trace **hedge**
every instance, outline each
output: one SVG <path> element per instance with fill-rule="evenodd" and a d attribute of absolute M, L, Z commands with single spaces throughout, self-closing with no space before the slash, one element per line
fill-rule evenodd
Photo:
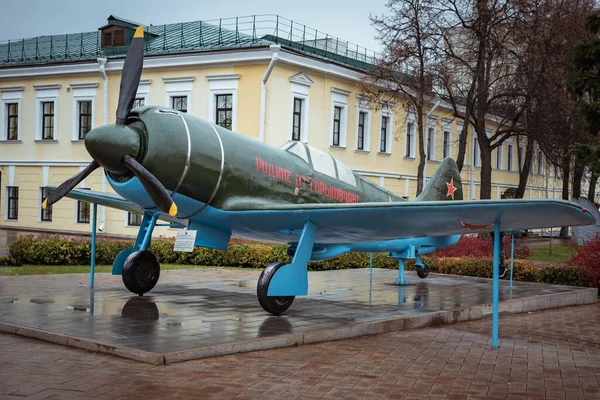
<path fill-rule="evenodd" d="M 227 251 L 196 247 L 193 252 L 173 252 L 174 239 L 161 238 L 153 240 L 150 249 L 161 263 L 223 267 L 262 268 L 273 262 L 287 261 L 287 245 L 272 245 L 232 240 Z M 35 238 L 31 236 L 25 236 L 9 244 L 9 257 L 0 257 L 0 265 L 84 265 L 90 262 L 90 239 L 45 235 Z M 600 268 L 597 264 L 600 259 L 600 239 L 590 247 L 579 248 L 580 254 L 588 254 L 584 261 L 580 261 L 578 265 L 569 265 L 534 267 L 531 262 L 524 260 L 515 260 L 513 276 L 515 280 L 582 286 L 598 286 L 597 272 Z M 423 260 L 429 267 L 430 272 L 489 278 L 492 274 L 492 259 L 485 258 L 438 257 L 435 252 L 433 256 L 423 256 Z M 309 270 L 332 270 L 358 268 L 369 268 L 370 260 L 368 253 L 348 253 L 329 260 L 309 263 Z M 96 249 L 96 263 L 100 265 L 110 265 L 121 250 L 133 246 L 134 241 L 120 240 L 98 239 Z M 397 262 L 383 253 L 374 253 L 373 258 L 373 268 L 397 269 Z M 414 270 L 414 259 L 406 263 L 406 270 Z M 589 267 L 584 263 L 593 263 Z M 508 271 L 504 279 L 509 277 Z"/>

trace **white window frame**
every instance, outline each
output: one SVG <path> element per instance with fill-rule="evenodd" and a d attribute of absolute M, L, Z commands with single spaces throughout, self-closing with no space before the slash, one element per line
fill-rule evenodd
<path fill-rule="evenodd" d="M 416 155 L 416 119 L 415 114 L 411 113 L 407 116 L 407 120 L 405 132 L 405 140 L 403 148 L 404 158 L 415 159 Z M 411 145 L 409 150 L 409 154 L 406 154 L 406 144 L 408 140 L 408 135 L 411 135 Z"/>
<path fill-rule="evenodd" d="M 187 97 L 187 113 L 192 114 L 192 110 L 191 95 L 193 83 L 195 79 L 195 75 L 190 77 L 168 78 L 163 78 L 163 82 L 165 83 L 165 104 L 167 108 L 172 108 L 172 99 L 175 97 Z"/>
<path fill-rule="evenodd" d="M 503 144 L 496 148 L 496 169 L 498 170 L 502 170 L 504 169 L 503 150 Z"/>
<path fill-rule="evenodd" d="M 40 142 L 54 142 L 58 140 L 57 136 L 58 130 L 59 115 L 58 104 L 58 91 L 62 85 L 59 84 L 55 85 L 38 85 L 33 87 L 37 91 L 36 102 L 36 114 L 35 141 Z M 54 102 L 54 116 L 53 139 L 42 139 L 42 117 L 43 119 L 42 104 L 45 102 Z"/>
<path fill-rule="evenodd" d="M 42 220 L 42 211 L 43 213 L 42 207 L 42 203 L 43 199 L 42 194 L 43 189 L 45 189 L 47 185 L 41 187 L 39 187 L 38 194 L 38 222 L 43 223 L 52 223 L 52 218 L 50 221 Z M 49 206 L 50 210 L 53 206 Z"/>
<path fill-rule="evenodd" d="M 372 116 L 372 112 L 366 100 L 359 98 L 357 101 L 356 126 L 357 127 L 355 137 L 355 151 L 360 152 L 370 152 L 371 122 Z M 358 149 L 359 117 L 361 112 L 366 114 L 365 117 L 364 127 L 363 144 L 363 149 Z"/>
<path fill-rule="evenodd" d="M 480 167 L 481 165 L 480 151 L 479 144 L 477 138 L 477 134 L 474 128 L 471 129 L 472 135 L 472 149 L 471 154 L 472 158 L 471 162 L 474 167 Z"/>
<path fill-rule="evenodd" d="M 290 101 L 290 114 L 289 112 L 290 119 L 288 123 L 289 131 L 288 137 L 290 141 L 293 136 L 293 123 L 294 99 L 299 99 L 303 101 L 302 108 L 301 123 L 300 142 L 308 143 L 309 139 L 308 134 L 309 99 L 309 88 L 313 81 L 308 78 L 305 74 L 298 74 L 290 77 L 291 92 Z"/>
<path fill-rule="evenodd" d="M 507 170 L 510 171 L 514 171 L 514 165 L 515 156 L 514 147 L 514 143 L 512 139 L 508 139 L 510 140 L 507 140 Z"/>
<path fill-rule="evenodd" d="M 73 95 L 72 106 L 72 136 L 71 140 L 74 142 L 83 142 L 83 139 L 79 139 L 79 103 L 85 101 L 91 101 L 91 129 L 95 129 L 96 107 L 96 98 L 98 83 L 91 83 L 89 84 L 75 84 L 69 85 Z"/>
<path fill-rule="evenodd" d="M 537 175 L 542 176 L 546 175 L 545 174 L 545 165 L 544 158 L 545 158 L 542 150 L 538 148 L 537 157 L 537 167 L 535 171 L 536 171 Z"/>
<path fill-rule="evenodd" d="M 382 154 L 389 155 L 392 153 L 392 145 L 391 141 L 392 137 L 393 115 L 391 107 L 387 105 L 382 105 L 380 113 L 379 122 L 378 147 L 377 145 L 378 150 L 378 154 Z M 382 124 L 384 116 L 388 118 L 388 126 L 386 130 L 386 149 L 382 153 L 380 145 L 382 137 L 381 136 Z"/>
<path fill-rule="evenodd" d="M 341 89 L 335 88 L 331 88 L 331 104 L 330 127 L 330 138 L 329 143 L 331 148 L 346 148 L 347 140 L 348 100 L 348 96 L 351 92 Z M 339 145 L 333 145 L 333 132 L 335 111 L 335 107 L 341 107 L 340 120 L 340 130 Z"/>
<path fill-rule="evenodd" d="M 145 80 L 141 80 L 138 86 L 135 98 L 139 98 L 144 99 L 144 105 L 149 105 L 148 98 L 149 97 L 150 85 L 153 81 L 151 79 L 147 79 Z M 189 97 L 188 99 L 188 108 L 189 106 Z"/>
<path fill-rule="evenodd" d="M 21 141 L 21 137 L 22 127 L 21 123 L 22 119 L 22 109 L 21 105 L 23 86 L 19 86 L 17 87 L 6 87 L 0 88 L 0 93 L 2 94 L 2 98 L 0 102 L 0 122 L 3 126 L 0 126 L 0 141 L 5 141 L 13 143 Z M 17 103 L 18 115 L 17 126 L 18 132 L 16 140 L 8 140 L 8 115 L 7 108 L 9 104 L 14 104 Z"/>
<path fill-rule="evenodd" d="M 448 151 L 447 152 L 447 156 L 445 157 L 452 157 L 452 143 L 453 137 L 452 128 L 452 122 L 448 120 L 444 120 L 442 123 L 442 159 L 444 156 L 444 150 Z M 444 134 L 445 132 L 449 132 L 447 148 L 444 148 Z"/>
<path fill-rule="evenodd" d="M 214 75 L 206 76 L 206 78 L 209 82 L 209 87 L 208 110 L 209 115 L 208 120 L 215 124 L 216 124 L 216 110 L 217 106 L 216 99 L 216 95 L 232 95 L 232 131 L 236 131 L 237 127 L 237 98 L 238 84 L 241 74 L 224 74 L 220 75 Z"/>
<path fill-rule="evenodd" d="M 431 155 L 427 154 L 428 158 L 428 161 L 435 161 L 437 158 L 436 150 L 437 140 L 437 120 L 434 118 L 429 118 L 427 122 L 427 129 L 426 144 L 426 148 L 425 146 L 426 152 L 429 148 L 429 132 L 431 128 L 433 131 L 433 142 L 431 146 Z"/>
<path fill-rule="evenodd" d="M 129 214 L 137 214 L 126 211 L 124 212 L 125 216 L 124 221 L 124 226 L 128 228 L 140 228 L 140 225 L 130 225 L 129 222 Z M 143 219 L 143 214 L 142 217 Z"/>

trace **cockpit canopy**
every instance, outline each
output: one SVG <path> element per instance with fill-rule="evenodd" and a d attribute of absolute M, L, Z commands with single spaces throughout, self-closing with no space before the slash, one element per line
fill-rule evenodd
<path fill-rule="evenodd" d="M 312 166 L 314 170 L 353 186 L 357 186 L 356 178 L 352 170 L 330 155 L 322 151 L 301 142 L 295 141 L 289 141 L 279 148 L 299 157 L 307 163 Z"/>

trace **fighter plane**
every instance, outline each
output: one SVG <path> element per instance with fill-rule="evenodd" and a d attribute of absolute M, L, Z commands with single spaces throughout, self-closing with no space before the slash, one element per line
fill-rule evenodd
<path fill-rule="evenodd" d="M 307 263 L 311 260 L 325 260 L 351 251 L 366 252 L 386 252 L 399 261 L 400 273 L 397 283 L 407 284 L 403 274 L 404 259 L 416 258 L 418 276 L 425 278 L 429 271 L 419 256 L 455 243 L 462 233 L 491 231 L 498 222 L 502 231 L 557 226 L 590 224 L 595 220 L 585 209 L 573 203 L 557 200 L 506 200 L 464 201 L 460 175 L 455 162 L 450 158 L 443 160 L 426 188 L 415 201 L 407 201 L 365 179 L 328 154 L 300 142 L 289 142 L 278 149 L 185 113 L 163 107 L 150 106 L 132 109 L 143 66 L 143 28 L 139 27 L 136 32 L 123 66 L 116 123 L 95 128 L 85 136 L 85 146 L 93 160 L 85 169 L 56 188 L 42 205 L 49 206 L 64 196 L 142 214 L 143 218 L 135 245 L 119 254 L 113 263 L 113 274 L 120 274 L 127 289 L 139 295 L 149 292 L 159 280 L 160 267 L 156 257 L 148 250 L 153 230 L 160 218 L 172 226 L 197 231 L 195 245 L 225 250 L 231 238 L 236 237 L 259 241 L 290 243 L 288 254 L 292 261 L 267 265 L 257 283 L 258 302 L 267 312 L 277 315 L 287 310 L 298 295 L 306 295 L 308 290 Z M 101 165 L 104 169 L 107 180 L 117 194 L 74 189 L 78 183 Z"/>

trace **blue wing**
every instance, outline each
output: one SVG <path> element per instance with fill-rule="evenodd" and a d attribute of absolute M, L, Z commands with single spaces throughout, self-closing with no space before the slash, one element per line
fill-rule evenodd
<path fill-rule="evenodd" d="M 317 243 L 347 243 L 359 241 L 376 241 L 403 238 L 434 236 L 443 236 L 476 232 L 486 232 L 493 231 L 495 221 L 500 223 L 500 231 L 514 231 L 524 229 L 582 225 L 594 224 L 595 219 L 590 213 L 576 204 L 561 200 L 482 200 L 478 201 L 421 201 L 394 203 L 313 204 L 291 205 L 273 205 L 265 204 L 262 209 L 210 212 L 212 221 L 224 226 L 229 226 L 234 235 L 263 240 L 280 240 L 287 241 L 297 239 L 298 231 L 308 219 L 317 225 Z"/>
<path fill-rule="evenodd" d="M 65 197 L 71 198 L 75 200 L 83 201 L 93 203 L 110 207 L 133 213 L 142 214 L 147 211 L 142 207 L 123 198 L 116 194 L 89 190 L 73 189 Z M 158 213 L 161 220 L 174 224 L 177 224 L 187 226 L 187 221 L 182 220 L 171 216 L 157 209 L 150 211 L 153 213 Z M 50 189 L 54 189 L 54 187 L 49 187 Z"/>

